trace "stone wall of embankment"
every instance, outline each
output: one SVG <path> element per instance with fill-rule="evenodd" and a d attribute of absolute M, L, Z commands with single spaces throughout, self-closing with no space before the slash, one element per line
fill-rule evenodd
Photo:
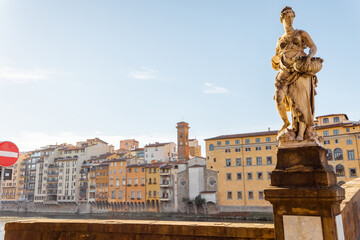
<path fill-rule="evenodd" d="M 237 240 L 274 239 L 274 226 L 270 224 L 240 223 L 183 222 L 157 221 L 122 220 L 29 220 L 25 221 L 10 222 L 5 225 L 5 240 L 101 240 L 133 240 L 137 239 L 146 240 L 216 240 Z"/>
<path fill-rule="evenodd" d="M 345 190 L 345 198 L 341 204 L 341 213 L 343 222 L 345 239 L 360 239 L 360 178 L 358 178 L 341 185 Z"/>

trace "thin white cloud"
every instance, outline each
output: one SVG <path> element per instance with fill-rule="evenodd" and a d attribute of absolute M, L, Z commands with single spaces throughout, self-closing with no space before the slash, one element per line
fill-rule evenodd
<path fill-rule="evenodd" d="M 47 80 L 52 76 L 56 73 L 52 70 L 48 70 L 39 68 L 20 68 L 16 67 L 0 66 L 0 84 L 22 84 L 38 82 L 40 81 Z"/>
<path fill-rule="evenodd" d="M 159 71 L 150 67 L 141 67 L 140 70 L 134 71 L 129 72 L 128 75 L 129 78 L 140 80 L 155 80 L 159 78 L 158 74 L 159 72 Z"/>
<path fill-rule="evenodd" d="M 227 88 L 216 86 L 211 83 L 206 82 L 204 85 L 204 90 L 202 91 L 206 94 L 228 94 L 229 92 L 229 90 Z"/>

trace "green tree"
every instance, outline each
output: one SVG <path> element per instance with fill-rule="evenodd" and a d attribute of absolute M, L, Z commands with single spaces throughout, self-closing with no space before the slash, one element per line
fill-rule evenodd
<path fill-rule="evenodd" d="M 198 195 L 195 199 L 195 205 L 199 207 L 200 206 L 204 205 L 205 203 L 205 199 L 200 196 L 202 195 Z"/>

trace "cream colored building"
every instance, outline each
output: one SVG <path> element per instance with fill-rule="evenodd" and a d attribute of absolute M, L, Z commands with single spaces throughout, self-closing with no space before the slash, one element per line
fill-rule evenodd
<path fill-rule="evenodd" d="M 51 155 L 53 155 L 54 152 L 57 147 L 60 147 L 60 145 L 48 145 L 39 149 L 40 156 L 41 157 L 37 158 L 35 170 L 35 176 L 34 197 L 34 202 L 37 203 L 42 203 L 46 200 L 47 196 L 47 192 L 49 187 L 49 180 L 52 180 L 50 179 L 46 179 L 46 177 L 44 177 L 44 171 L 48 166 L 49 159 Z M 57 180 L 56 182 L 53 184 L 57 184 Z"/>
<path fill-rule="evenodd" d="M 81 165 L 88 160 L 93 159 L 97 159 L 100 155 L 108 153 L 113 150 L 112 146 L 101 140 L 96 138 L 97 139 L 90 139 L 86 141 L 82 142 L 78 142 L 75 147 L 68 146 L 64 148 L 58 150 L 58 156 L 55 160 L 55 164 L 59 166 L 58 177 L 57 198 L 57 202 L 77 202 L 79 194 L 80 184 L 80 176 Z"/>
<path fill-rule="evenodd" d="M 105 142 L 97 138 L 79 142 L 77 142 L 75 146 L 70 144 L 62 144 L 51 150 L 47 149 L 39 150 L 40 154 L 35 155 L 38 157 L 36 167 L 36 185 L 34 186 L 35 194 L 34 201 L 38 203 L 49 204 L 54 204 L 72 202 L 77 202 L 79 194 L 81 173 L 80 175 L 81 165 L 88 160 L 96 159 L 101 155 L 113 151 L 113 146 L 109 145 Z"/>
<path fill-rule="evenodd" d="M 241 134 L 223 135 L 206 139 L 206 152 L 207 168 L 218 171 L 218 204 L 221 211 L 269 211 L 271 207 L 270 203 L 264 200 L 264 189 L 270 185 L 270 172 L 275 168 L 276 162 L 276 151 L 277 143 L 276 139 L 277 131 L 266 131 Z M 339 183 L 341 184 L 354 178 L 358 177 L 360 168 L 359 162 L 360 134 L 360 122 L 348 121 L 348 117 L 344 114 L 331 114 L 333 115 L 320 116 L 316 118 L 316 130 L 317 134 L 324 137 L 323 146 L 329 150 L 328 162 L 334 169 L 337 174 Z"/>
<path fill-rule="evenodd" d="M 176 151 L 176 144 L 172 142 L 162 143 L 157 142 L 155 143 L 146 145 L 144 149 L 145 153 L 145 162 L 147 163 L 151 163 L 152 161 L 161 162 L 171 161 L 175 161 L 177 156 Z"/>

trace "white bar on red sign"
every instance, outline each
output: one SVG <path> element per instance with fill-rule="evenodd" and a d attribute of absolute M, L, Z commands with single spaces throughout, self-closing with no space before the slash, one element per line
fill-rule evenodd
<path fill-rule="evenodd" d="M 11 157 L 16 158 L 18 157 L 18 153 L 14 152 L 4 151 L 0 151 L 0 157 Z"/>

